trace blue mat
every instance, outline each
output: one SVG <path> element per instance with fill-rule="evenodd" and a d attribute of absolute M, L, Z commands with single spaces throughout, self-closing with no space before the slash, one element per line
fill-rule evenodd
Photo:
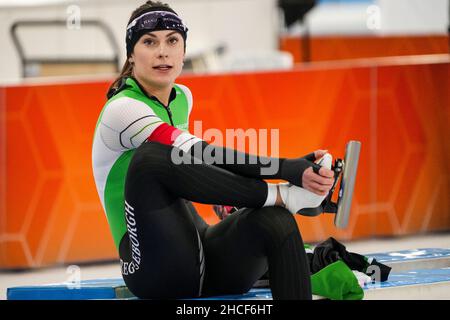
<path fill-rule="evenodd" d="M 427 269 L 411 270 L 403 272 L 395 273 L 390 273 L 388 281 L 383 282 L 371 284 L 366 285 L 364 289 L 383 288 L 395 287 L 412 285 L 429 284 L 441 282 L 450 282 L 450 267 L 445 268 L 435 269 Z"/>
<path fill-rule="evenodd" d="M 24 286 L 7 288 L 7 300 L 75 300 L 98 299 L 129 299 L 133 297 L 125 285 L 123 279 L 119 278 L 117 279 L 103 279 L 87 280 L 81 281 L 79 288 L 73 287 L 74 283 L 66 283 L 50 284 L 34 286 Z M 450 268 L 443 268 L 439 269 L 433 269 L 411 270 L 406 272 L 396 273 L 391 273 L 388 281 L 382 283 L 370 284 L 364 289 L 382 288 L 422 284 L 427 284 L 439 282 L 450 281 Z M 368 255 L 376 259 L 381 262 L 387 263 L 397 261 L 410 261 L 416 259 L 428 259 L 444 257 L 450 257 L 450 249 L 444 249 L 429 248 L 423 249 L 409 250 L 394 252 L 372 254 Z M 231 300 L 272 299 L 271 291 L 267 288 L 254 288 L 247 293 L 240 295 L 228 295 L 203 298 L 198 298 L 201 300 Z"/>
<path fill-rule="evenodd" d="M 102 299 L 127 299 L 134 298 L 129 292 L 122 278 L 116 279 L 98 279 L 81 281 L 79 289 L 75 288 L 69 289 L 71 284 L 67 283 L 42 285 L 36 286 L 26 286 L 7 288 L 7 300 L 79 300 Z M 253 288 L 247 293 L 240 295 L 227 295 L 201 298 L 188 300 L 255 300 L 264 299 L 262 300 L 272 299 L 271 289 L 265 288 Z"/>
<path fill-rule="evenodd" d="M 244 294 L 238 295 L 227 295 L 210 297 L 191 299 L 192 300 L 271 300 L 272 298 L 272 294 L 270 289 L 268 288 L 253 288 L 248 292 Z"/>
<path fill-rule="evenodd" d="M 75 287 L 73 283 L 66 283 L 50 284 L 34 286 L 24 286 L 8 288 L 7 291 L 7 300 L 76 300 L 99 299 L 105 299 L 128 298 L 125 294 L 120 294 L 120 290 L 128 291 L 122 278 L 117 279 L 98 279 L 81 281 L 79 288 Z"/>
<path fill-rule="evenodd" d="M 441 258 L 450 257 L 450 249 L 438 248 L 422 248 L 424 249 L 419 249 L 396 251 L 383 253 L 379 253 L 369 254 L 367 256 L 375 258 L 378 261 L 382 263 L 386 263 L 426 259 Z"/>

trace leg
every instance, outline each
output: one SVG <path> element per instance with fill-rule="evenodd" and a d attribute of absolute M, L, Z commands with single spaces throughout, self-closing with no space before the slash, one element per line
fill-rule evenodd
<path fill-rule="evenodd" d="M 137 150 L 129 166 L 129 172 L 136 173 L 131 177 L 127 177 L 127 180 L 139 179 L 140 176 L 150 175 L 156 178 L 166 190 L 172 194 L 182 198 L 196 202 L 208 204 L 224 204 L 239 207 L 251 207 L 255 208 L 262 207 L 266 201 L 268 189 L 267 183 L 262 180 L 241 176 L 216 166 L 203 163 L 199 164 L 174 164 L 171 158 L 171 154 L 174 147 L 152 142 L 141 144 Z"/>
<path fill-rule="evenodd" d="M 242 209 L 234 213 L 216 225 L 209 227 L 203 240 L 206 261 L 205 280 L 203 289 L 204 295 L 233 294 L 246 293 L 260 277 L 269 269 L 271 290 L 274 299 L 311 299 L 310 271 L 301 236 L 294 218 L 287 210 L 279 207 L 266 207 L 257 209 Z"/>
<path fill-rule="evenodd" d="M 192 203 L 191 201 L 185 200 L 186 201 L 186 205 L 190 213 L 194 223 L 202 239 L 203 239 L 204 235 L 206 231 L 209 226 L 204 220 L 198 213 Z"/>
<path fill-rule="evenodd" d="M 194 297 L 199 295 L 203 278 L 202 273 L 204 269 L 203 254 L 200 238 L 189 210 L 184 199 L 174 197 L 164 189 L 158 181 L 148 176 L 144 179 L 126 183 L 125 212 L 128 231 L 121 240 L 119 250 L 122 267 L 122 273 L 125 283 L 133 294 L 140 298 L 164 299 L 169 298 Z M 155 209 L 155 203 L 163 206 Z"/>
<path fill-rule="evenodd" d="M 146 143 L 137 149 L 128 169 L 125 187 L 125 215 L 128 231 L 121 241 L 119 250 L 122 266 L 122 273 L 126 284 L 135 295 L 142 298 L 167 298 L 194 297 L 199 295 L 202 285 L 205 264 L 202 245 L 196 226 L 200 226 L 201 221 L 194 219 L 184 199 L 213 204 L 230 204 L 240 206 L 260 206 L 266 201 L 267 185 L 264 181 L 242 177 L 211 165 L 175 165 L 171 162 L 170 153 L 172 147 L 156 143 Z"/>

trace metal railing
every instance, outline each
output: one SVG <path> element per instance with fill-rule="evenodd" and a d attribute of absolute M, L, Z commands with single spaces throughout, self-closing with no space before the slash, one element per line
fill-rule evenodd
<path fill-rule="evenodd" d="M 105 35 L 111 47 L 113 54 L 112 58 L 82 58 L 78 57 L 38 58 L 31 58 L 26 56 L 24 48 L 17 34 L 19 28 L 26 27 L 46 27 L 51 26 L 67 28 L 67 20 L 24 20 L 22 21 L 17 21 L 10 27 L 10 33 L 20 59 L 23 79 L 27 77 L 27 66 L 35 64 L 49 64 L 53 65 L 72 64 L 78 65 L 89 64 L 107 65 L 110 64 L 114 66 L 115 73 L 119 71 L 119 48 L 116 42 L 112 30 L 104 23 L 97 20 L 85 20 L 81 21 L 80 27 L 87 26 L 100 28 Z"/>

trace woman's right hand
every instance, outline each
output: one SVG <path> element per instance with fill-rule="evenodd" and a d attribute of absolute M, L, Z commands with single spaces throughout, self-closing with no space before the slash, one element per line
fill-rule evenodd
<path fill-rule="evenodd" d="M 303 173 L 302 180 L 302 187 L 316 194 L 321 195 L 327 195 L 331 189 L 334 182 L 334 171 L 323 167 L 319 169 L 319 174 L 317 174 L 313 171 L 312 167 L 308 167 Z M 314 156 L 317 161 L 324 156 L 329 150 L 320 150 L 322 149 L 314 151 Z"/>
<path fill-rule="evenodd" d="M 219 205 L 213 205 L 213 209 L 216 214 L 219 218 L 221 220 L 222 220 L 233 213 L 233 212 L 237 211 L 237 208 L 231 206 Z"/>

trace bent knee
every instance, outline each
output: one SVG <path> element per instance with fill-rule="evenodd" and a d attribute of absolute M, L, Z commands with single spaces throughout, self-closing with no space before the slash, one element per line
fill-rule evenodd
<path fill-rule="evenodd" d="M 155 154 L 165 154 L 173 148 L 171 145 L 164 144 L 157 142 L 150 141 L 143 143 L 135 149 L 135 156 L 138 155 L 145 156 Z"/>
<path fill-rule="evenodd" d="M 280 207 L 263 207 L 265 208 L 258 209 L 253 218 L 255 223 L 258 227 L 264 234 L 265 237 L 268 238 L 271 243 L 282 243 L 288 237 L 295 233 L 299 232 L 298 226 L 296 221 L 294 217 L 287 209 Z"/>
<path fill-rule="evenodd" d="M 131 158 L 129 168 L 129 172 L 133 172 L 136 170 L 140 173 L 142 173 L 144 169 L 145 171 L 152 170 L 158 170 L 162 166 L 167 166 L 168 159 L 170 152 L 171 146 L 155 142 L 147 142 L 140 145 L 135 151 Z"/>

